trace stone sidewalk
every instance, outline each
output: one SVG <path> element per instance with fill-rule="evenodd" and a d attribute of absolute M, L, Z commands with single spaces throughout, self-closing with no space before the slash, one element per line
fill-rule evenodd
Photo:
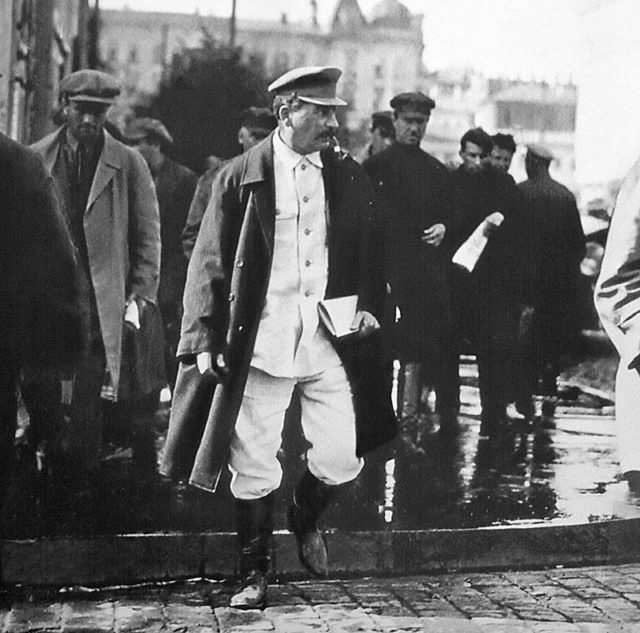
<path fill-rule="evenodd" d="M 640 631 L 640 564 L 537 571 L 515 571 L 483 573 L 454 573 L 408 577 L 289 582 L 269 587 L 268 608 L 263 611 L 238 611 L 227 608 L 232 585 L 222 582 L 199 581 L 95 590 L 62 590 L 53 594 L 39 593 L 8 597 L 0 611 L 3 633 L 25 633 L 31 631 L 129 633 L 136 632 L 211 633 L 271 632 L 278 633 L 416 633 L 421 632 L 454 633 L 627 633 Z"/>

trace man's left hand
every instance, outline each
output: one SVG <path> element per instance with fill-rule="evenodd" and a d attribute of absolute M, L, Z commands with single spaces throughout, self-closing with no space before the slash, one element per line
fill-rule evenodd
<path fill-rule="evenodd" d="M 376 317 L 367 311 L 359 310 L 356 314 L 351 325 L 351 330 L 357 331 L 356 337 L 360 338 L 372 333 L 380 328 L 380 325 Z"/>
<path fill-rule="evenodd" d="M 443 240 L 446 232 L 446 228 L 444 224 L 438 223 L 424 230 L 421 238 L 424 243 L 434 246 L 439 246 Z"/>

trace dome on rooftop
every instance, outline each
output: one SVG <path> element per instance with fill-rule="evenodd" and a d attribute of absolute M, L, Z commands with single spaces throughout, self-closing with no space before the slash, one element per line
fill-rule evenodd
<path fill-rule="evenodd" d="M 410 26 L 411 20 L 411 15 L 407 7 L 397 0 L 382 0 L 374 6 L 372 10 L 370 22 L 375 25 L 399 28 L 406 28 Z"/>

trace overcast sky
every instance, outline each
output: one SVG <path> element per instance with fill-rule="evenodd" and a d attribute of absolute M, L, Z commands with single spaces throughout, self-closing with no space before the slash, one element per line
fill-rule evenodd
<path fill-rule="evenodd" d="M 424 17 L 425 63 L 430 71 L 450 66 L 470 66 L 490 76 L 502 76 L 566 81 L 575 76 L 578 62 L 579 22 L 577 18 L 580 0 L 404 0 L 404 4 L 414 13 L 422 13 Z M 139 10 L 192 12 L 198 9 L 200 13 L 225 16 L 231 13 L 232 0 L 100 0 L 101 8 L 122 8 L 126 6 Z M 286 12 L 290 21 L 308 21 L 311 15 L 310 2 L 306 0 L 237 0 L 237 15 L 239 19 L 279 19 L 281 13 Z M 325 27 L 329 22 L 336 5 L 336 0 L 317 0 L 319 20 Z M 368 16 L 378 0 L 359 0 L 363 12 Z"/>

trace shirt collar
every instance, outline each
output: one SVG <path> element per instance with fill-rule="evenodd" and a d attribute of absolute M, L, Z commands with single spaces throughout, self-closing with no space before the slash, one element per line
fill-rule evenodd
<path fill-rule="evenodd" d="M 322 169 L 323 165 L 321 157 L 318 151 L 305 155 L 301 155 L 285 144 L 276 130 L 273 139 L 274 156 L 283 164 L 286 169 L 291 171 L 303 161 L 306 160 L 318 168 Z"/>

